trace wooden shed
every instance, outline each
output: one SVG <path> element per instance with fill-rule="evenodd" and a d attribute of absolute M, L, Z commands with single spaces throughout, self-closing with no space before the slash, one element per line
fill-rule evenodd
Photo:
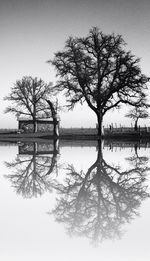
<path fill-rule="evenodd" d="M 35 133 L 36 132 L 47 133 L 51 135 L 57 135 L 55 134 L 59 135 L 59 120 L 58 120 L 54 122 L 53 119 L 49 118 L 51 119 L 37 119 L 35 123 L 36 125 Z M 18 118 L 18 130 L 23 133 L 33 133 L 34 131 L 34 124 L 32 119 Z M 56 134 L 55 133 L 56 131 Z"/>

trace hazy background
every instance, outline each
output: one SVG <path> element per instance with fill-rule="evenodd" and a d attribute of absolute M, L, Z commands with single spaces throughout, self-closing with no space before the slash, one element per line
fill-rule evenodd
<path fill-rule="evenodd" d="M 127 48 L 134 54 L 141 58 L 141 66 L 144 73 L 150 76 L 150 68 L 149 64 L 150 52 L 149 50 L 150 46 L 150 1 L 148 0 L 104 0 L 83 0 L 79 1 L 67 0 L 9 0 L 4 1 L 0 0 L 0 35 L 1 39 L 0 58 L 0 66 L 1 70 L 0 77 L 0 128 L 11 128 L 17 126 L 15 117 L 3 113 L 7 103 L 3 101 L 3 97 L 9 93 L 11 87 L 16 80 L 21 78 L 26 75 L 41 77 L 46 82 L 50 81 L 55 82 L 56 80 L 54 68 L 45 62 L 53 57 L 54 53 L 63 48 L 65 41 L 70 35 L 75 36 L 86 36 L 91 27 L 96 26 L 106 33 L 111 33 L 122 34 L 124 39 L 128 44 Z M 62 126 L 69 127 L 81 126 L 82 127 L 95 127 L 96 118 L 93 112 L 85 106 L 82 107 L 78 106 L 72 113 L 60 113 Z M 105 116 L 104 125 L 112 122 L 130 124 L 130 120 L 123 117 L 127 108 L 116 113 L 113 111 Z M 142 122 L 150 125 L 150 119 Z M 61 98 L 61 102 L 65 101 Z"/>

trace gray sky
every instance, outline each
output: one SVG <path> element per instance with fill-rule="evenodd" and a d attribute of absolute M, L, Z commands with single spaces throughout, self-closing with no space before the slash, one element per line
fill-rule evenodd
<path fill-rule="evenodd" d="M 21 78 L 25 75 L 38 76 L 47 82 L 56 80 L 54 69 L 49 66 L 46 62 L 48 59 L 53 58 L 54 53 L 63 48 L 65 41 L 70 35 L 75 36 L 86 36 L 89 30 L 92 26 L 96 26 L 106 33 L 114 32 L 117 34 L 122 34 L 124 39 L 128 44 L 127 48 L 134 54 L 141 58 L 141 66 L 144 74 L 150 75 L 150 68 L 149 64 L 150 56 L 149 52 L 150 40 L 150 34 L 149 30 L 150 26 L 150 0 L 139 0 L 104 0 L 80 0 L 82 1 L 64 0 L 6 0 L 4 1 L 0 0 L 0 34 L 1 38 L 0 59 L 0 69 L 1 67 L 0 82 L 1 97 L 0 106 L 0 128 L 11 127 L 16 127 L 16 121 L 14 117 L 2 114 L 7 103 L 3 101 L 3 97 L 9 93 L 11 87 L 16 80 Z M 95 126 L 95 122 L 96 118 L 93 113 L 85 105 L 85 110 L 79 107 L 72 113 L 61 113 L 61 124 L 67 126 Z M 105 123 L 112 121 L 117 122 L 119 121 L 124 122 L 121 116 L 125 112 L 120 110 L 119 114 L 113 112 L 108 114 L 105 118 Z"/>

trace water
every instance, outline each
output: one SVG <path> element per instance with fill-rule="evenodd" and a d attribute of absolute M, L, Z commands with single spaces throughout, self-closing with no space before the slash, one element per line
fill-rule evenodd
<path fill-rule="evenodd" d="M 1 208 L 0 221 L 0 260 L 7 261 L 22 261 L 26 260 L 31 261 L 46 261 L 51 260 L 56 261 L 60 260 L 71 261 L 109 260 L 114 261 L 150 261 L 149 241 L 150 227 L 149 228 L 150 212 L 150 149 L 147 145 L 117 143 L 112 146 L 110 143 L 102 144 L 102 149 L 98 148 L 97 142 L 63 142 L 56 144 L 52 142 L 40 143 L 30 143 L 6 144 L 0 143 L 0 163 L 1 167 L 0 184 L 0 204 Z"/>

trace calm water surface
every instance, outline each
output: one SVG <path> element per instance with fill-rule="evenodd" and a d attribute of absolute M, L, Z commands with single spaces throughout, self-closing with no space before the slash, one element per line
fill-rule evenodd
<path fill-rule="evenodd" d="M 88 261 L 92 260 L 119 261 L 150 261 L 150 256 L 149 240 L 150 232 L 150 200 L 149 196 L 150 190 L 150 148 L 142 144 L 139 149 L 139 144 L 114 144 L 113 146 L 109 144 L 103 144 L 101 149 L 96 142 L 79 143 L 61 142 L 57 144 L 46 142 L 48 143 L 24 143 L 12 144 L 0 143 L 0 164 L 1 168 L 0 183 L 0 204 L 1 208 L 0 223 L 0 260 L 7 261 L 47 261 L 51 260 L 56 261 L 62 260 L 67 261 Z"/>

